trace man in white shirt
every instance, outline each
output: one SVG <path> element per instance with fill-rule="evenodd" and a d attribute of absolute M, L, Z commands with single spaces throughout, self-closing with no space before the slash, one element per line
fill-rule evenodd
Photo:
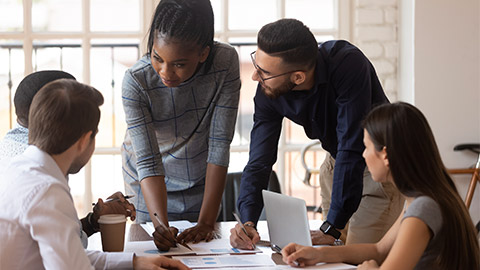
<path fill-rule="evenodd" d="M 95 147 L 95 137 L 100 117 L 99 107 L 103 102 L 103 97 L 96 89 L 69 79 L 60 79 L 45 85 L 35 96 L 31 106 L 29 117 L 29 146 L 24 153 L 13 159 L 4 172 L 0 194 L 0 203 L 7 206 L 0 214 L 0 238 L 3 242 L 0 246 L 0 260 L 2 269 L 150 269 L 166 268 L 189 269 L 179 262 L 165 257 L 140 257 L 130 253 L 107 253 L 96 251 L 85 251 L 80 240 L 81 228 L 69 189 L 67 175 L 71 173 L 77 173 L 89 160 Z"/>
<path fill-rule="evenodd" d="M 0 171 L 16 156 L 24 152 L 28 145 L 28 136 L 29 110 L 33 99 L 35 95 L 42 87 L 48 83 L 58 79 L 71 79 L 75 80 L 74 76 L 66 72 L 58 70 L 42 70 L 27 75 L 19 84 L 15 92 L 14 100 L 15 112 L 17 118 L 17 122 L 14 128 L 8 131 L 4 138 L 0 140 Z M 86 217 L 81 219 L 82 232 L 81 237 L 83 247 L 87 249 L 88 237 L 99 230 L 98 219 L 101 215 L 108 214 L 124 214 L 130 217 L 132 221 L 135 220 L 136 214 L 135 207 L 126 200 L 121 192 L 116 192 L 108 198 L 117 198 L 119 200 L 108 202 L 103 202 L 100 198 L 92 211 Z"/>

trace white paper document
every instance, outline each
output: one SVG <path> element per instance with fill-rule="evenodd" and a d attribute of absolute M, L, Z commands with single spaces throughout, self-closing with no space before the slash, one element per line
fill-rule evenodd
<path fill-rule="evenodd" d="M 198 255 L 231 254 L 236 253 L 234 254 L 249 253 L 261 253 L 262 251 L 257 248 L 254 250 L 243 250 L 231 247 L 230 242 L 228 238 L 224 239 L 213 239 L 208 242 L 202 241 L 198 243 L 194 244 L 192 243 L 188 243 L 188 246 Z"/>
<path fill-rule="evenodd" d="M 182 256 L 174 257 L 174 259 L 179 260 L 186 265 L 191 268 L 213 268 L 236 267 L 242 267 L 275 266 L 275 264 L 269 255 L 257 254 L 252 255 L 232 255 L 210 256 Z"/>
<path fill-rule="evenodd" d="M 176 227 L 179 231 L 179 233 L 183 232 L 186 229 L 193 227 L 195 224 L 192 223 L 186 220 L 180 220 L 178 221 L 169 221 L 169 226 L 171 226 Z M 140 224 L 143 229 L 150 235 L 152 235 L 155 230 L 153 223 L 154 222 L 147 222 L 144 224 Z"/>
<path fill-rule="evenodd" d="M 158 250 L 153 241 L 137 241 L 127 242 L 125 248 L 124 252 L 134 252 L 138 256 L 153 256 L 164 255 L 168 256 L 179 255 L 190 255 L 196 253 L 181 244 L 177 244 L 177 247 L 172 248 L 168 251 L 164 252 Z"/>

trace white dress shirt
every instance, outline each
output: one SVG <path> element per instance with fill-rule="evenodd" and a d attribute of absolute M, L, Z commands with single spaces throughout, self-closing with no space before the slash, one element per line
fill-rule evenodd
<path fill-rule="evenodd" d="M 80 240 L 81 229 L 67 180 L 51 156 L 34 146 L 29 146 L 25 152 L 13 159 L 3 173 L 0 188 L 0 204 L 4 206 L 0 214 L 0 269 L 7 269 L 132 269 L 133 253 L 106 253 L 98 251 L 85 251 Z"/>

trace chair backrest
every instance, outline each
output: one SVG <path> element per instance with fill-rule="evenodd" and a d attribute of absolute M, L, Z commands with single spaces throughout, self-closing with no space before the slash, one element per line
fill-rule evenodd
<path fill-rule="evenodd" d="M 226 183 L 224 191 L 222 198 L 221 207 L 221 211 L 217 221 L 236 221 L 233 215 L 233 211 L 238 212 L 236 204 L 240 191 L 240 185 L 242 172 L 227 173 Z M 279 193 L 281 193 L 281 189 L 279 181 L 276 173 L 272 170 L 270 177 L 268 186 L 267 190 Z M 265 220 L 265 213 L 263 209 L 259 220 Z"/>

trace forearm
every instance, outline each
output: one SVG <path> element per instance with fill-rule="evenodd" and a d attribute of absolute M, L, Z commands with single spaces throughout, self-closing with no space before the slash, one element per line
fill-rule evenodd
<path fill-rule="evenodd" d="M 335 246 L 321 247 L 317 248 L 319 254 L 318 258 L 320 259 L 319 262 L 328 262 L 326 263 L 342 262 L 352 264 L 359 264 L 367 260 L 373 259 L 381 263 L 381 256 L 379 252 L 376 244 L 350 244 L 352 245 L 339 246 Z"/>
<path fill-rule="evenodd" d="M 198 222 L 203 224 L 214 225 L 216 221 L 220 204 L 225 186 L 225 182 L 227 171 L 227 167 L 220 166 L 209 163 L 207 167 L 204 196 Z"/>
<path fill-rule="evenodd" d="M 268 188 L 269 175 L 271 174 L 271 167 L 255 166 L 247 165 L 244 170 L 241 176 L 239 196 L 236 203 L 242 222 L 251 221 L 257 223 L 263 208 L 262 190 Z"/>
<path fill-rule="evenodd" d="M 168 226 L 167 201 L 167 194 L 164 176 L 154 176 L 150 177 L 146 177 L 140 182 L 143 195 L 152 221 L 155 227 L 159 225 L 157 220 L 153 214 L 156 213 L 160 219 L 164 224 Z"/>

